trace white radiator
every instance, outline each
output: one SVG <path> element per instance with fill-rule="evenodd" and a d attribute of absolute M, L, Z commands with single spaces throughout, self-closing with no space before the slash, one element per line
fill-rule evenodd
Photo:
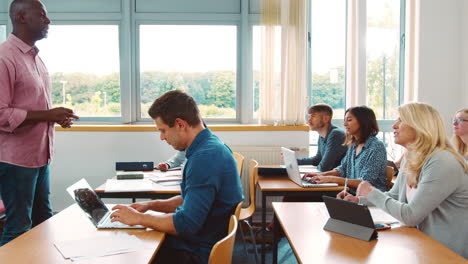
<path fill-rule="evenodd" d="M 250 159 L 254 159 L 261 165 L 278 165 L 282 164 L 282 162 L 280 154 L 281 150 L 281 146 L 230 146 L 233 152 L 237 152 L 241 154 L 245 157 L 243 173 L 242 182 L 244 193 L 245 198 L 244 207 L 250 204 L 249 190 L 248 169 L 248 163 Z M 308 147 L 287 147 L 290 149 L 296 151 L 297 158 L 307 157 L 309 149 Z M 256 197 L 256 212 L 259 213 L 261 208 L 261 193 L 257 188 Z M 267 200 L 267 212 L 271 211 L 271 202 L 277 201 L 281 201 L 283 197 L 269 197 Z"/>

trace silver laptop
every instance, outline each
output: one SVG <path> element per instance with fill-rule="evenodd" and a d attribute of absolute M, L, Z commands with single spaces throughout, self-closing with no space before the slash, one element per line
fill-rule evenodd
<path fill-rule="evenodd" d="M 99 229 L 114 228 L 121 228 L 144 229 L 144 226 L 137 225 L 133 226 L 127 225 L 117 221 L 115 222 L 111 222 L 110 216 L 112 212 L 107 207 L 102 201 L 96 194 L 85 179 L 81 179 L 81 180 L 71 186 L 67 188 L 67 191 L 72 197 L 82 210 L 95 226 L 95 227 Z"/>
<path fill-rule="evenodd" d="M 339 185 L 335 183 L 323 183 L 319 184 L 315 183 L 311 183 L 304 180 L 302 178 L 306 173 L 301 174 L 299 170 L 299 168 L 295 152 L 289 149 L 282 147 L 281 149 L 283 156 L 284 161 L 288 176 L 293 182 L 302 187 L 334 187 Z"/>

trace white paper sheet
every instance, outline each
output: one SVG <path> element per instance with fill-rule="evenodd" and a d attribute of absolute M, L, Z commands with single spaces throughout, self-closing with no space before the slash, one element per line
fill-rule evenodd
<path fill-rule="evenodd" d="M 152 172 L 144 173 L 144 177 L 147 178 L 155 179 L 156 178 L 162 178 L 172 176 L 178 176 L 182 177 L 182 171 L 180 170 L 175 170 L 177 171 L 158 172 Z"/>
<path fill-rule="evenodd" d="M 398 220 L 381 209 L 376 207 L 368 207 L 371 214 L 373 220 L 375 224 L 395 224 L 400 222 Z"/>
<path fill-rule="evenodd" d="M 136 192 L 151 191 L 153 190 L 151 181 L 147 179 L 137 180 L 123 180 L 109 179 L 106 181 L 105 192 Z"/>
<path fill-rule="evenodd" d="M 104 235 L 98 235 L 84 239 L 60 241 L 54 243 L 55 246 L 65 258 L 74 260 L 92 258 L 125 253 L 136 251 L 142 248 L 144 245 L 137 237 L 126 233 L 107 233 Z"/>

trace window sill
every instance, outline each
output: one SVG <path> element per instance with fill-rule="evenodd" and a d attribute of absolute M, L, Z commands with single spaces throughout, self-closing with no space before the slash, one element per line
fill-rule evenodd
<path fill-rule="evenodd" d="M 57 125 L 55 127 L 55 131 L 77 132 L 75 131 L 104 132 L 150 132 L 157 131 L 157 128 L 153 125 L 75 125 L 71 128 L 65 129 Z M 243 125 L 238 124 L 226 125 L 216 125 L 210 124 L 209 126 L 210 130 L 215 131 L 309 131 L 309 127 L 307 125 L 287 126 L 276 126 L 247 124 Z"/>

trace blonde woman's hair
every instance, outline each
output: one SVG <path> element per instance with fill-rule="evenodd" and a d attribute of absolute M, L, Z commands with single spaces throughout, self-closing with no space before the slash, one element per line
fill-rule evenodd
<path fill-rule="evenodd" d="M 452 142 L 455 148 L 464 158 L 468 158 L 468 145 L 464 143 L 460 137 L 461 136 L 453 135 L 452 140 Z M 461 113 L 468 114 L 468 108 L 465 108 L 458 110 L 455 114 Z"/>
<path fill-rule="evenodd" d="M 438 111 L 428 104 L 422 103 L 409 103 L 403 105 L 398 108 L 399 115 L 402 123 L 404 123 L 414 129 L 415 133 L 415 141 L 411 143 L 407 146 L 406 161 L 403 166 L 407 176 L 407 184 L 415 188 L 417 187 L 421 171 L 424 164 L 431 156 L 441 151 L 446 150 L 452 153 L 464 169 L 465 173 L 468 173 L 468 166 L 464 159 L 451 145 L 446 135 L 444 124 Z"/>

